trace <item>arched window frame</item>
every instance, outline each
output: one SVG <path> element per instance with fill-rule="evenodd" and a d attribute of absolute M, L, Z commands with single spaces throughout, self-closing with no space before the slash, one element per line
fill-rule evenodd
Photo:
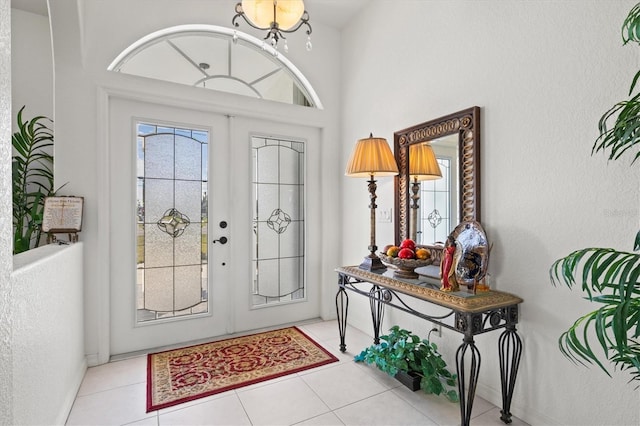
<path fill-rule="evenodd" d="M 232 40 L 235 38 L 244 42 L 258 54 L 265 56 L 270 55 L 270 59 L 280 63 L 283 69 L 289 73 L 292 78 L 305 93 L 312 106 L 318 109 L 324 109 L 321 101 L 310 83 L 298 68 L 283 55 L 262 40 L 245 33 L 232 29 L 215 25 L 201 24 L 188 24 L 175 26 L 156 31 L 141 38 L 122 51 L 111 63 L 107 69 L 111 71 L 119 72 L 123 65 L 140 52 L 153 45 L 180 35 L 212 34 L 218 36 L 226 37 Z"/>

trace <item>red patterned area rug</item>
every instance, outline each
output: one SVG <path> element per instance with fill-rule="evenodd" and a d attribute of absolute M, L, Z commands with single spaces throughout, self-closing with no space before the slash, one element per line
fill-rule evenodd
<path fill-rule="evenodd" d="M 338 359 L 294 326 L 283 329 L 207 343 L 148 355 L 147 380 L 147 412 L 164 408 L 211 395 L 338 361 Z"/>

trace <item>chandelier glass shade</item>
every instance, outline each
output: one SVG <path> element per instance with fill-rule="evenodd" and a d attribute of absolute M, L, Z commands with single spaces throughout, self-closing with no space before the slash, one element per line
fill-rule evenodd
<path fill-rule="evenodd" d="M 310 35 L 312 31 L 309 21 L 309 16 L 305 9 L 303 0 L 243 0 L 236 4 L 235 8 L 236 14 L 232 19 L 232 23 L 235 27 L 239 27 L 238 18 L 242 17 L 251 27 L 262 30 L 266 30 L 267 34 L 263 40 L 268 40 L 273 47 L 277 49 L 279 40 L 284 40 L 284 50 L 288 52 L 288 47 L 283 33 L 292 33 L 296 31 L 305 24 L 307 28 L 306 32 L 308 36 L 306 47 L 310 51 L 312 47 L 310 39 Z"/>
<path fill-rule="evenodd" d="M 286 1 L 280 0 L 274 5 L 274 0 L 242 0 L 241 5 L 245 14 L 250 21 L 259 27 L 269 28 L 272 22 L 278 22 L 278 27 L 282 30 L 290 30 L 300 19 L 304 12 L 304 5 L 303 1 Z M 274 14 L 274 6 L 275 8 L 275 17 Z"/>

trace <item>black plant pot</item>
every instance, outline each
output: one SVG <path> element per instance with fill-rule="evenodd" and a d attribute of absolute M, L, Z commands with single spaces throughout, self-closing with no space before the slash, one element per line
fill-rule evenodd
<path fill-rule="evenodd" d="M 420 385 L 421 377 L 419 374 L 412 371 L 411 372 L 399 371 L 395 376 L 395 378 L 408 388 L 414 391 L 420 389 Z"/>

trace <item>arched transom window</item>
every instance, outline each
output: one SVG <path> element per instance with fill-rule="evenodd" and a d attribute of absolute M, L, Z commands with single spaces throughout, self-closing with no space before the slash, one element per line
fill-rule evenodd
<path fill-rule="evenodd" d="M 109 70 L 198 87 L 297 105 L 309 106 L 322 109 L 322 105 L 316 93 L 303 75 L 288 59 L 261 40 L 236 30 L 210 25 L 182 25 L 158 31 L 141 38 L 126 49 L 109 65 Z"/>

